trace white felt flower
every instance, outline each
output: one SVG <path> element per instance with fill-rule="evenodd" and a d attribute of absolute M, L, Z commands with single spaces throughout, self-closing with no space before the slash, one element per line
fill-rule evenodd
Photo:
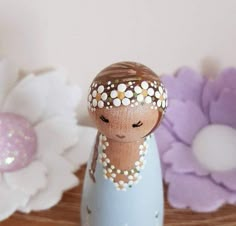
<path fill-rule="evenodd" d="M 76 107 L 81 96 L 80 91 L 77 87 L 67 84 L 66 78 L 62 72 L 55 70 L 37 75 L 30 74 L 22 78 L 4 61 L 0 61 L 0 154 L 0 221 L 8 217 L 17 210 L 28 212 L 32 210 L 41 210 L 49 208 L 57 203 L 60 199 L 64 191 L 78 184 L 78 179 L 73 173 L 84 160 L 80 158 L 78 144 L 80 138 L 87 129 L 78 126 L 76 120 Z M 22 165 L 17 164 L 19 159 L 23 161 Z M 92 130 L 93 139 L 95 139 L 94 131 Z M 12 147 L 17 147 L 13 152 Z M 28 131 L 32 132 L 27 134 Z"/>
<path fill-rule="evenodd" d="M 121 105 L 122 103 L 124 106 L 128 106 L 131 103 L 130 98 L 134 97 L 133 96 L 133 92 L 131 90 L 127 90 L 127 86 L 124 84 L 122 83 L 118 85 L 117 90 L 115 90 L 111 91 L 111 98 L 113 98 L 113 104 L 117 107 Z"/>

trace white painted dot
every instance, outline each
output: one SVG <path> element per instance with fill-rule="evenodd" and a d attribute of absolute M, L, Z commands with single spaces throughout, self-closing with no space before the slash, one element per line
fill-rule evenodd
<path fill-rule="evenodd" d="M 153 96 L 154 94 L 154 89 L 153 88 L 149 88 L 148 90 L 148 94 L 149 96 Z"/>
<path fill-rule="evenodd" d="M 166 107 L 168 107 L 168 99 L 166 99 Z"/>
<path fill-rule="evenodd" d="M 107 93 L 103 93 L 101 96 L 102 100 L 105 101 L 106 100 L 108 96 Z"/>
<path fill-rule="evenodd" d="M 164 92 L 163 97 L 165 99 L 167 99 L 167 94 L 168 93 Z"/>
<path fill-rule="evenodd" d="M 96 97 L 97 93 L 97 91 L 95 89 L 92 93 L 92 96 L 95 97 Z"/>
<path fill-rule="evenodd" d="M 104 106 L 104 102 L 100 100 L 98 103 L 98 107 L 101 108 L 105 107 Z"/>
<path fill-rule="evenodd" d="M 125 92 L 125 96 L 129 98 L 132 98 L 133 96 L 133 92 L 130 90 L 129 90 Z"/>
<path fill-rule="evenodd" d="M 98 87 L 98 92 L 101 93 L 104 91 L 104 87 L 105 86 L 101 85 Z"/>
<path fill-rule="evenodd" d="M 162 86 L 159 86 L 159 90 L 160 94 L 163 94 L 163 90 Z"/>
<path fill-rule="evenodd" d="M 157 106 L 160 107 L 161 107 L 162 103 L 161 100 L 158 100 L 157 102 Z"/>
<path fill-rule="evenodd" d="M 88 99 L 91 103 L 92 99 L 92 95 L 90 94 L 88 98 Z"/>
<path fill-rule="evenodd" d="M 155 93 L 155 97 L 158 98 L 160 98 L 161 94 L 157 91 Z"/>
<path fill-rule="evenodd" d="M 145 101 L 148 105 L 149 104 L 152 102 L 152 98 L 149 96 L 148 95 L 145 99 Z"/>
<path fill-rule="evenodd" d="M 92 105 L 94 106 L 92 107 L 96 107 L 97 105 L 97 100 L 95 99 L 93 99 Z"/>
<path fill-rule="evenodd" d="M 141 87 L 144 89 L 148 89 L 149 86 L 147 82 L 145 81 L 144 80 L 141 84 Z"/>
<path fill-rule="evenodd" d="M 130 104 L 130 100 L 128 98 L 124 98 L 122 101 L 122 103 L 124 106 L 128 106 Z"/>
<path fill-rule="evenodd" d="M 121 105 L 121 100 L 117 98 L 113 100 L 113 104 L 117 107 Z"/>
<path fill-rule="evenodd" d="M 224 125 L 209 125 L 204 128 L 198 133 L 193 142 L 193 151 L 194 155 L 199 162 L 207 169 L 211 171 L 225 172 L 236 168 L 236 130 L 228 126 Z"/>
<path fill-rule="evenodd" d="M 126 85 L 122 83 L 118 85 L 118 88 L 117 86 L 118 91 L 123 92 L 125 91 L 127 87 L 126 86 Z"/>
<path fill-rule="evenodd" d="M 140 94 L 142 91 L 141 87 L 139 86 L 135 86 L 134 91 L 138 94 Z"/>
<path fill-rule="evenodd" d="M 162 108 L 165 108 L 166 107 L 166 103 L 164 99 L 162 102 Z"/>
<path fill-rule="evenodd" d="M 111 91 L 111 94 L 110 94 L 112 98 L 116 98 L 118 96 L 118 92 L 115 90 Z"/>
<path fill-rule="evenodd" d="M 142 102 L 144 99 L 143 95 L 141 94 L 137 96 L 137 100 L 138 102 Z"/>

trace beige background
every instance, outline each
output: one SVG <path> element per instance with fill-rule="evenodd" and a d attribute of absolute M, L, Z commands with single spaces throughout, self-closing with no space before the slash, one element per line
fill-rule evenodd
<path fill-rule="evenodd" d="M 91 80 L 98 71 L 110 63 L 123 60 L 133 60 L 141 62 L 149 66 L 159 73 L 171 73 L 184 64 L 209 74 L 213 70 L 228 66 L 235 66 L 236 52 L 235 44 L 236 36 L 236 0 L 121 0 L 117 1 L 111 0 L 6 0 L 0 0 L 0 55 L 8 57 L 20 67 L 26 69 L 36 69 L 50 65 L 64 67 L 68 70 L 71 80 L 77 82 L 86 91 Z M 79 118 L 84 118 L 86 114 L 85 100 L 83 99 Z"/>

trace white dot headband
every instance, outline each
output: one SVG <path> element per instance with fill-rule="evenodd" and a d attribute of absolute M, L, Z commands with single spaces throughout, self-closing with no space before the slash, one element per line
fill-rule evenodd
<path fill-rule="evenodd" d="M 88 102 L 88 106 L 91 111 L 96 111 L 97 108 L 104 108 L 109 109 L 115 107 L 125 106 L 129 106 L 134 107 L 140 104 L 150 104 L 150 108 L 156 110 L 160 111 L 165 112 L 168 104 L 167 96 L 167 92 L 162 83 L 158 81 L 130 81 L 126 82 L 122 81 L 120 83 L 118 79 L 114 81 L 107 81 L 106 84 L 102 84 L 98 81 L 93 82 L 89 90 Z"/>

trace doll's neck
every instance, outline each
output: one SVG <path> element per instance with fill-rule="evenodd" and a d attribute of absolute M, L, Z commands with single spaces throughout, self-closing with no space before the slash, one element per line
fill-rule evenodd
<path fill-rule="evenodd" d="M 101 135 L 100 139 L 100 143 L 102 146 L 102 148 L 106 154 L 112 157 L 110 158 L 113 158 L 121 160 L 125 158 L 126 160 L 124 161 L 132 161 L 140 157 L 140 150 L 147 147 L 147 140 L 151 137 L 149 136 L 145 137 L 135 141 L 129 142 L 121 142 L 108 138 L 103 135 Z"/>
<path fill-rule="evenodd" d="M 145 162 L 145 157 L 148 151 L 148 143 L 147 141 L 149 137 L 144 138 L 134 142 L 118 142 L 105 137 L 106 136 L 100 135 L 100 143 L 102 149 L 102 153 L 100 155 L 100 160 L 104 165 L 103 166 L 105 170 L 106 177 L 110 177 L 109 170 L 114 171 L 115 175 L 114 182 L 123 181 L 126 183 L 130 182 L 128 177 L 130 174 L 133 178 L 135 174 L 139 174 L 140 170 L 144 168 Z M 127 174 L 126 176 L 125 171 Z"/>

